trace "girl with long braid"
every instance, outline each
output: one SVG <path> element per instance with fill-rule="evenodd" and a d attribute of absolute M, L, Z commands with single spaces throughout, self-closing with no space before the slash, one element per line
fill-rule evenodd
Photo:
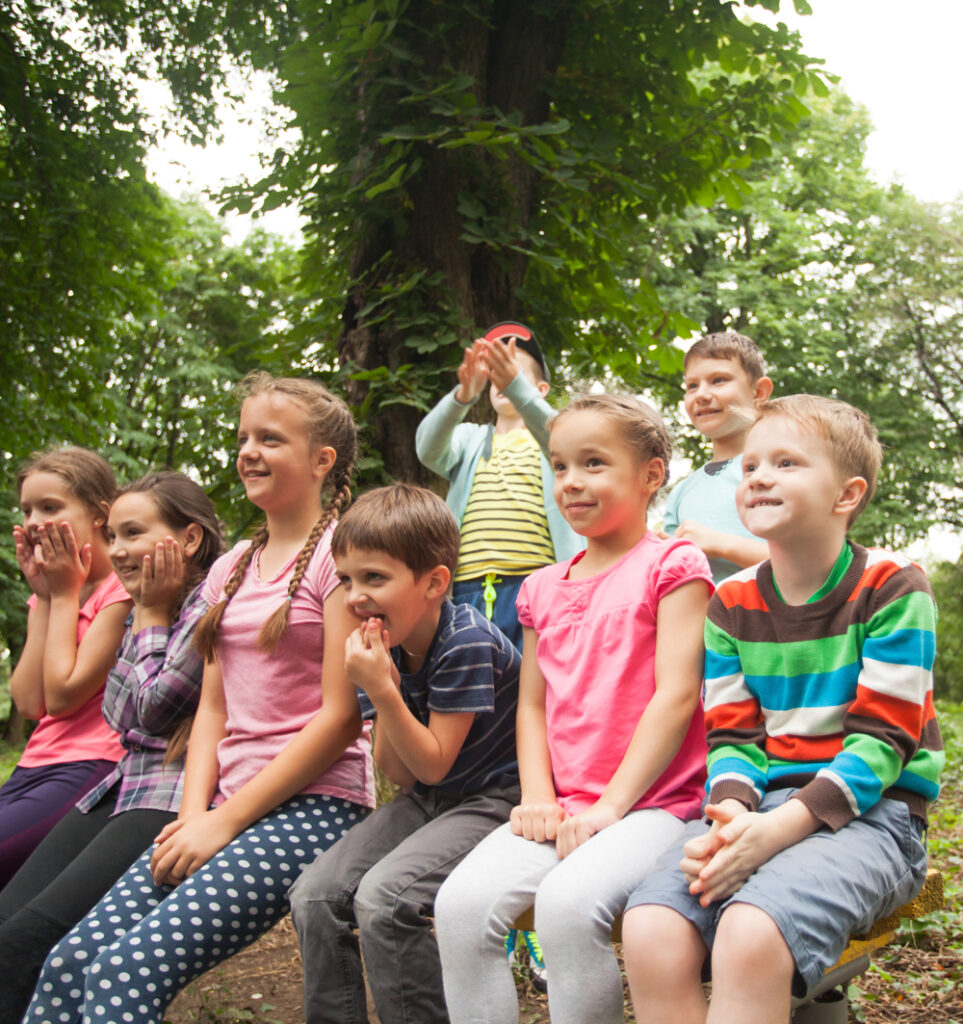
<path fill-rule="evenodd" d="M 177 820 L 166 826 L 149 849 L 48 956 L 24 1021 L 159 1022 L 175 994 L 192 979 L 251 943 L 287 910 L 286 891 L 307 865 L 345 833 L 374 803 L 369 741 L 362 729 L 358 699 L 344 672 L 344 643 L 352 628 L 329 549 L 336 516 L 350 501 L 349 481 L 356 455 L 356 427 L 346 406 L 317 383 L 258 374 L 244 379 L 237 467 L 249 499 L 265 513 L 265 522 L 251 542 L 243 542 L 214 564 L 202 593 L 210 609 L 195 633 L 205 661 L 201 695 L 188 746 L 184 794 Z"/>

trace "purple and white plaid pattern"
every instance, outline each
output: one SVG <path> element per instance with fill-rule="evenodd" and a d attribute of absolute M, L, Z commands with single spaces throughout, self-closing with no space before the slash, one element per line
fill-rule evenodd
<path fill-rule="evenodd" d="M 193 630 L 208 607 L 198 586 L 184 601 L 177 619 L 170 628 L 147 627 L 134 636 L 128 622 L 116 664 L 108 675 L 103 701 L 103 714 L 107 723 L 118 732 L 126 752 L 114 771 L 77 803 L 80 812 L 89 811 L 119 782 L 115 813 L 136 809 L 178 811 L 182 793 L 184 762 L 183 757 L 163 766 L 169 736 L 180 721 L 196 709 L 200 695 L 203 661 L 193 644 Z"/>

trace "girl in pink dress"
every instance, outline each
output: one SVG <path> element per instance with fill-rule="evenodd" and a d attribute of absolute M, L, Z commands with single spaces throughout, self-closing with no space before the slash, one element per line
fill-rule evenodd
<path fill-rule="evenodd" d="M 518 1008 L 512 975 L 502 947 L 503 937 L 521 912 L 534 904 L 536 929 L 544 952 L 552 1024 L 622 1024 L 623 1004 L 620 972 L 610 941 L 611 927 L 634 887 L 699 810 L 705 773 L 705 745 L 701 701 L 704 615 L 713 584 L 705 555 L 689 541 L 659 538 L 645 523 L 649 502 L 664 483 L 673 444 L 657 414 L 630 396 L 600 395 L 579 397 L 549 425 L 556 502 L 573 529 L 587 539 L 587 550 L 568 561 L 536 571 L 523 584 L 516 604 L 525 633 L 516 730 L 522 797 L 508 824 L 489 835 L 451 874 L 436 898 L 435 917 L 451 1022 L 517 1022 Z"/>

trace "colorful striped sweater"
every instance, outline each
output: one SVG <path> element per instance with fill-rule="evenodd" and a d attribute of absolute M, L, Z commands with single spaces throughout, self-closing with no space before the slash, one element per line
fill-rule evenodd
<path fill-rule="evenodd" d="M 927 802 L 937 797 L 944 753 L 932 699 L 932 669 L 935 651 L 936 608 L 924 571 L 901 555 L 851 544 L 854 559 L 839 584 L 823 598 L 803 606 L 787 606 L 776 593 L 769 561 L 745 570 L 721 584 L 710 602 L 706 627 L 706 724 L 708 732 L 708 787 L 712 803 L 731 796 L 755 809 L 767 789 L 801 787 L 797 795 L 819 819 L 835 831 L 885 796 L 905 800 L 913 812 L 925 818 Z"/>

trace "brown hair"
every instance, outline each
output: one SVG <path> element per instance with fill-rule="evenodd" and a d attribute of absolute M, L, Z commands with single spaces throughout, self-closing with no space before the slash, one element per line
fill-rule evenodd
<path fill-rule="evenodd" d="M 417 576 L 439 565 L 446 565 L 453 577 L 458 560 L 460 541 L 459 527 L 450 509 L 440 497 L 427 489 L 403 483 L 378 488 L 360 496 L 337 525 L 332 538 L 332 553 L 336 559 L 346 554 L 349 549 L 369 550 L 382 552 L 403 563 Z"/>
<path fill-rule="evenodd" d="M 874 495 L 882 459 L 882 449 L 876 429 L 864 412 L 843 401 L 820 396 L 797 394 L 766 401 L 758 405 L 756 422 L 776 416 L 783 416 L 793 421 L 805 430 L 816 434 L 826 441 L 834 464 L 844 478 L 861 477 L 866 481 L 867 486 L 860 502 L 849 517 L 848 526 L 852 526 Z"/>
<path fill-rule="evenodd" d="M 298 404 L 304 410 L 309 439 L 312 446 L 330 446 L 336 452 L 336 460 L 322 483 L 322 500 L 327 493 L 329 500 L 297 558 L 286 598 L 262 626 L 258 639 L 259 649 L 272 653 L 287 629 L 291 602 L 319 540 L 330 523 L 344 511 L 351 501 L 350 480 L 357 457 L 357 428 L 347 405 L 316 381 L 302 378 L 276 378 L 262 370 L 245 375 L 236 391 L 241 402 L 259 394 L 278 394 Z M 227 604 L 235 594 L 257 550 L 265 545 L 268 539 L 268 528 L 266 522 L 258 530 L 249 546 L 242 555 L 224 587 L 224 598 L 207 612 L 198 625 L 194 643 L 209 662 L 215 657 L 217 633 Z"/>
<path fill-rule="evenodd" d="M 737 361 L 745 371 L 749 380 L 753 384 L 766 375 L 763 357 L 758 347 L 752 339 L 739 333 L 730 331 L 713 333 L 703 336 L 688 349 L 684 356 L 684 367 L 688 367 L 690 361 L 695 358 L 712 359 L 732 359 Z"/>
<path fill-rule="evenodd" d="M 50 448 L 32 453 L 17 475 L 17 485 L 18 493 L 29 474 L 40 472 L 52 473 L 61 477 L 75 496 L 90 510 L 93 516 L 103 516 L 102 535 L 107 538 L 106 513 L 117 494 L 117 485 L 112 468 L 100 455 L 88 449 L 76 445 Z"/>
<path fill-rule="evenodd" d="M 191 560 L 187 591 L 202 581 L 214 560 L 222 553 L 224 545 L 222 527 L 210 498 L 199 485 L 183 473 L 170 470 L 151 471 L 120 489 L 119 496 L 130 493 L 144 493 L 151 497 L 164 524 L 174 530 L 182 530 L 192 524 L 198 525 L 203 533 L 200 543 Z"/>
<path fill-rule="evenodd" d="M 596 412 L 608 418 L 618 429 L 626 443 L 633 449 L 640 460 L 658 458 L 663 462 L 664 472 L 662 487 L 669 481 L 669 464 L 674 446 L 672 439 L 659 413 L 633 395 L 608 393 L 610 394 L 587 394 L 578 396 L 549 422 L 550 432 L 569 415 L 582 411 Z"/>

